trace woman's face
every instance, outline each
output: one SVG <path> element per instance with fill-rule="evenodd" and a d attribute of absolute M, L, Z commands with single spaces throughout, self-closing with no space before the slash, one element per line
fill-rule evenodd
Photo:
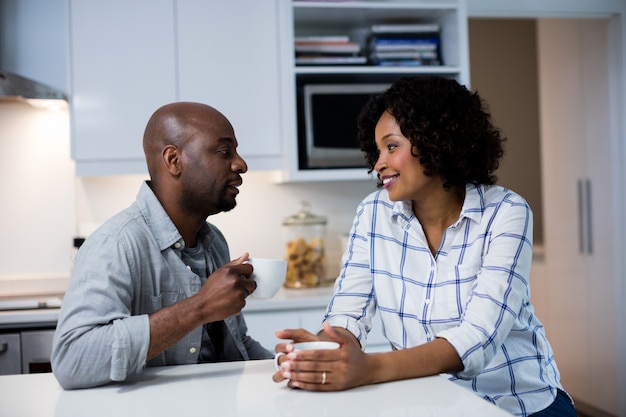
<path fill-rule="evenodd" d="M 395 118 L 389 112 L 384 112 L 380 118 L 375 128 L 375 140 L 379 152 L 379 156 L 374 168 L 377 172 L 392 201 L 419 200 L 425 198 L 435 189 L 442 190 L 441 180 L 424 175 L 424 169 L 415 155 L 417 151 L 411 152 L 412 146 L 410 140 L 403 135 Z"/>

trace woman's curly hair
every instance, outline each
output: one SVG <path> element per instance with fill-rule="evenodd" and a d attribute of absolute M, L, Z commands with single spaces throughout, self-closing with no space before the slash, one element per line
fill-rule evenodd
<path fill-rule="evenodd" d="M 357 121 L 358 131 L 357 138 L 371 174 L 379 156 L 374 134 L 376 125 L 383 112 L 388 111 L 397 121 L 403 135 L 409 139 L 416 150 L 425 175 L 442 178 L 445 189 L 462 186 L 471 183 L 491 185 L 496 183 L 497 178 L 494 174 L 499 165 L 499 160 L 503 155 L 503 143 L 506 139 L 501 136 L 500 130 L 493 126 L 490 114 L 486 105 L 478 94 L 470 91 L 455 80 L 434 76 L 402 77 L 394 82 L 386 92 L 371 97 L 361 111 Z"/>

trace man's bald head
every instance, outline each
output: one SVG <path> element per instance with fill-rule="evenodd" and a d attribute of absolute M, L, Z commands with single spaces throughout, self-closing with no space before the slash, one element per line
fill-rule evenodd
<path fill-rule="evenodd" d="M 149 173 L 151 178 L 155 179 L 163 168 L 162 152 L 166 146 L 172 145 L 180 149 L 184 148 L 191 138 L 199 131 L 212 132 L 214 126 L 226 123 L 230 125 L 227 119 L 216 109 L 205 104 L 190 102 L 178 102 L 165 105 L 154 112 L 147 124 L 143 139 L 143 146 Z"/>

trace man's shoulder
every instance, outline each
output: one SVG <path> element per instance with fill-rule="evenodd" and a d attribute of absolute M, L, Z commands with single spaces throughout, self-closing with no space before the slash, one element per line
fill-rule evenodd
<path fill-rule="evenodd" d="M 146 223 L 136 205 L 132 205 L 114 215 L 105 221 L 88 236 L 87 240 L 102 240 L 114 241 L 125 240 L 130 238 L 135 239 L 144 239 L 146 235 Z"/>
<path fill-rule="evenodd" d="M 136 225 L 144 225 L 146 221 L 143 221 L 142 215 L 135 202 L 128 207 L 117 213 L 105 221 L 96 231 L 97 232 L 118 234 L 130 227 L 131 228 L 136 227 Z"/>

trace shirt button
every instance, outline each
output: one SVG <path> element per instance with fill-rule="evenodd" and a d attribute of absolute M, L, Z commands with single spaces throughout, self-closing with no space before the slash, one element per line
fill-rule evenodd
<path fill-rule="evenodd" d="M 431 300 L 430 299 L 426 299 L 425 302 L 425 304 L 429 305 L 431 302 Z"/>
<path fill-rule="evenodd" d="M 182 245 L 181 244 L 180 242 L 176 242 L 174 245 L 175 250 L 176 249 L 180 249 Z"/>
<path fill-rule="evenodd" d="M 191 266 L 187 265 L 186 266 L 188 270 L 191 270 Z"/>
<path fill-rule="evenodd" d="M 193 354 L 197 352 L 195 351 L 197 351 L 195 347 L 191 347 L 189 350 L 190 353 Z"/>

